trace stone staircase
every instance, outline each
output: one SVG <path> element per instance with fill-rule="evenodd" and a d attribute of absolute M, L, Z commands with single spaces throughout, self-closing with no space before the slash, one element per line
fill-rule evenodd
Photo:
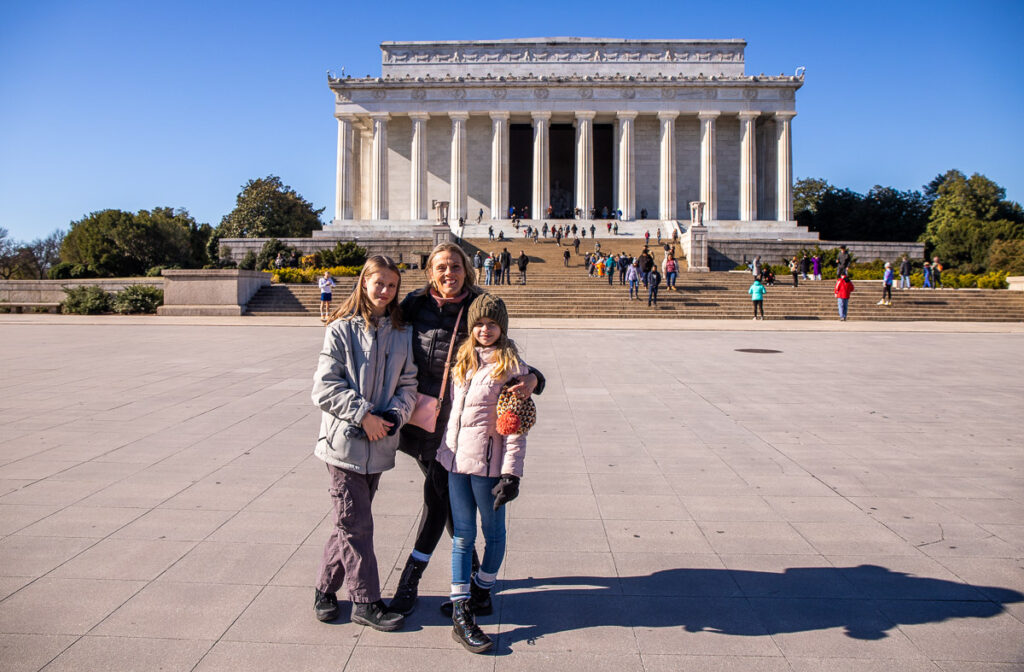
<path fill-rule="evenodd" d="M 552 239 L 534 244 L 521 238 L 504 243 L 490 242 L 486 238 L 463 241 L 470 256 L 478 249 L 497 253 L 505 246 L 515 258 L 522 249 L 531 258 L 527 285 L 492 285 L 486 289 L 506 300 L 512 318 L 607 318 L 750 319 L 752 310 L 748 289 L 751 279 L 748 273 L 734 272 L 688 273 L 684 269 L 679 276 L 677 292 L 667 291 L 662 283 L 658 306 L 648 308 L 645 301 L 629 301 L 627 287 L 616 281 L 610 287 L 606 278 L 588 278 L 581 257 L 572 253 L 569 269 L 563 266 L 564 247 L 557 247 Z M 875 305 L 881 296 L 881 281 L 857 281 L 850 308 L 850 320 L 903 321 L 1024 321 L 1024 293 L 996 290 L 893 290 L 893 307 Z M 832 294 L 833 281 L 801 282 L 798 288 L 793 289 L 788 275 L 769 290 L 765 300 L 766 319 L 836 320 L 836 302 Z M 247 315 L 318 315 L 319 294 L 315 285 L 274 285 L 262 289 L 248 305 Z M 592 241 L 588 236 L 580 251 L 593 250 L 595 241 L 601 243 L 602 251 L 625 252 L 635 256 L 643 249 L 643 241 L 624 237 Z M 422 270 L 410 270 L 403 277 L 403 294 L 426 281 Z M 334 297 L 340 301 L 351 291 L 355 278 L 339 278 Z M 660 263 L 663 253 L 656 249 L 655 259 Z M 517 282 L 518 272 L 513 266 L 512 279 Z"/>

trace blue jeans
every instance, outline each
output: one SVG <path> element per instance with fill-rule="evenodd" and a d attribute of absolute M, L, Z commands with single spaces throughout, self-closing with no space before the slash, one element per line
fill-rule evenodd
<path fill-rule="evenodd" d="M 506 540 L 505 507 L 501 507 L 497 512 L 493 510 L 494 496 L 490 491 L 499 481 L 499 477 L 488 477 L 449 473 L 448 479 L 449 495 L 454 527 L 452 557 L 452 600 L 469 597 L 472 557 L 476 535 L 476 522 L 478 511 L 485 544 L 484 554 L 480 567 L 481 572 L 487 574 L 498 574 L 505 552 Z"/>
<path fill-rule="evenodd" d="M 636 298 L 640 299 L 639 286 L 639 280 L 634 278 L 629 281 L 629 295 L 632 300 L 635 294 Z"/>
<path fill-rule="evenodd" d="M 666 272 L 666 287 L 675 287 L 678 274 L 678 271 Z"/>
<path fill-rule="evenodd" d="M 906 275 L 902 275 L 900 278 L 900 289 L 909 289 L 911 286 L 910 276 Z"/>
<path fill-rule="evenodd" d="M 653 301 L 653 304 L 657 304 L 657 300 L 659 285 L 651 282 L 648 287 L 648 306 L 651 306 Z"/>
<path fill-rule="evenodd" d="M 492 285 L 493 269 L 491 268 L 485 268 L 485 285 Z"/>
<path fill-rule="evenodd" d="M 840 319 L 846 319 L 849 299 L 837 298 L 838 304 L 838 310 Z"/>

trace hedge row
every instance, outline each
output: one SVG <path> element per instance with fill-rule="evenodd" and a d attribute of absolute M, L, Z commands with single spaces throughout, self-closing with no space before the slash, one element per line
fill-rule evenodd
<path fill-rule="evenodd" d="M 63 289 L 67 297 L 61 304 L 61 312 L 67 314 L 94 314 L 112 312 L 123 314 L 154 313 L 163 302 L 163 290 L 149 285 L 129 285 L 119 292 L 109 293 L 97 286 L 87 286 Z"/>

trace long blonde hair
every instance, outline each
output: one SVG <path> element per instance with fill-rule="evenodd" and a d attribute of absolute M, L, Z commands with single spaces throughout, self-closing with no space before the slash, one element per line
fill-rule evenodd
<path fill-rule="evenodd" d="M 456 382 L 464 384 L 470 380 L 480 366 L 480 360 L 475 348 L 484 346 L 477 342 L 472 329 L 473 325 L 470 325 L 468 337 L 462 342 L 458 349 L 455 363 L 452 370 L 452 374 Z M 491 374 L 492 379 L 497 380 L 514 373 L 519 369 L 521 362 L 515 343 L 507 337 L 503 329 L 501 334 L 493 346 L 496 350 L 495 357 L 495 367 Z"/>
<path fill-rule="evenodd" d="M 428 257 L 424 268 L 427 278 L 427 288 L 437 290 L 434 285 L 433 276 L 433 265 L 436 256 L 444 252 L 450 252 L 458 256 L 463 263 L 465 279 L 463 285 L 463 290 L 472 290 L 476 289 L 476 273 L 472 266 L 472 262 L 466 252 L 457 244 L 449 242 L 443 242 L 435 246 Z"/>
<path fill-rule="evenodd" d="M 395 295 L 385 308 L 385 315 L 389 316 L 393 327 L 397 329 L 403 328 L 404 324 L 399 307 L 399 299 L 401 287 L 401 273 L 394 261 L 389 257 L 382 255 L 374 255 L 366 261 L 361 271 L 356 284 L 352 292 L 339 308 L 332 312 L 329 322 L 339 319 L 351 320 L 354 316 L 359 315 L 364 321 L 365 327 L 368 331 L 374 322 L 373 313 L 373 307 L 365 288 L 364 280 L 376 273 L 384 270 L 393 272 L 398 279 Z"/>

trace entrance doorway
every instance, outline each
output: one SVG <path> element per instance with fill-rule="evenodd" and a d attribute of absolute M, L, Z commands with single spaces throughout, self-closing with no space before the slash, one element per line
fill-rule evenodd
<path fill-rule="evenodd" d="M 509 137 L 509 205 L 522 217 L 527 208 L 531 205 L 532 197 L 532 167 L 533 133 L 532 124 L 510 124 Z M 500 214 L 502 218 L 508 217 L 508 212 Z"/>
<path fill-rule="evenodd" d="M 612 213 L 614 208 L 613 193 L 614 167 L 614 128 L 612 124 L 594 124 L 593 131 L 594 153 L 594 205 L 599 217 L 608 217 L 602 213 L 606 207 L 608 213 Z"/>
<path fill-rule="evenodd" d="M 571 218 L 575 204 L 575 135 L 576 131 L 572 124 L 552 124 L 550 128 L 550 201 L 553 217 L 558 219 Z"/>

